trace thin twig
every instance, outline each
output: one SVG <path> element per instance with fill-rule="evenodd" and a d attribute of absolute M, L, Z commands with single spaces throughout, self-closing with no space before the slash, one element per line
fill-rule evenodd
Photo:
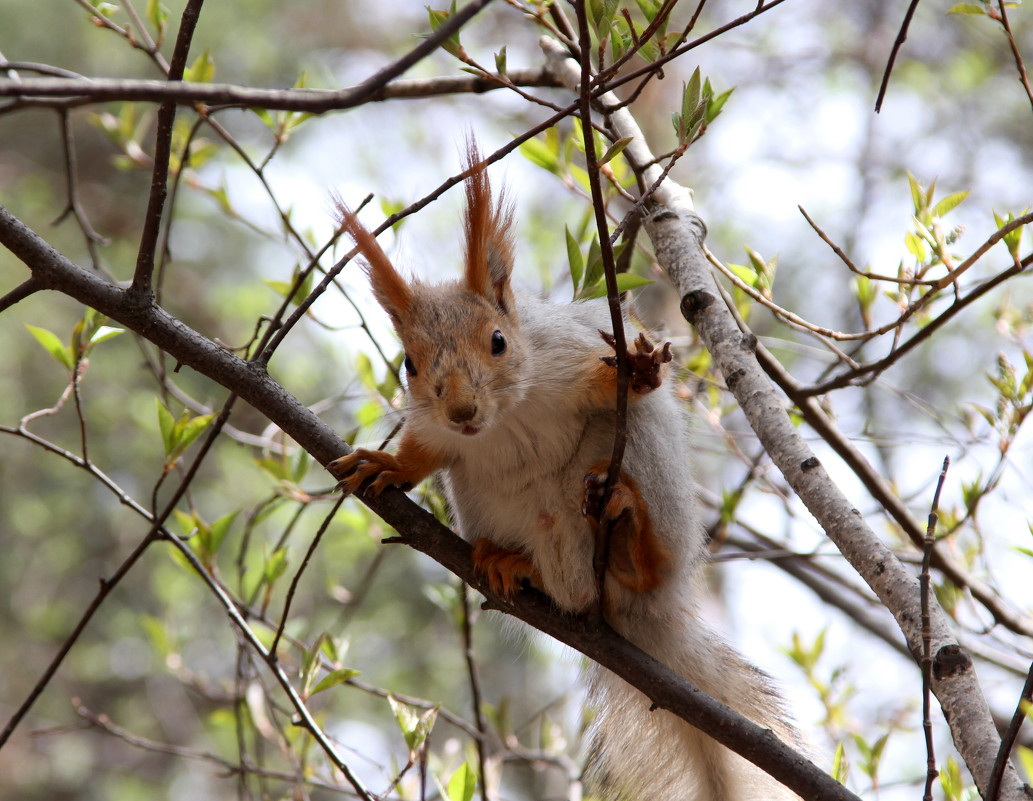
<path fill-rule="evenodd" d="M 1028 673 L 1015 710 L 1002 739 L 1000 747 L 994 763 L 986 797 L 986 801 L 998 801 L 1001 781 L 1012 750 L 1015 744 L 1020 729 L 1028 714 L 1030 705 L 1033 701 L 1033 665 L 1031 665 Z"/>
<path fill-rule="evenodd" d="M 617 285 L 616 268 L 599 173 L 600 169 L 595 147 L 595 139 L 591 124 L 592 102 L 590 91 L 592 76 L 590 58 L 591 42 L 587 16 L 586 0 L 576 0 L 575 5 L 581 54 L 580 113 L 583 126 L 586 163 L 607 291 L 607 297 L 616 354 L 617 388 L 614 440 L 610 462 L 598 506 L 599 529 L 597 533 L 593 560 L 597 585 L 599 614 L 605 609 L 605 580 L 612 527 L 603 512 L 608 502 L 614 485 L 618 482 L 627 439 L 627 395 L 630 378 L 630 373 L 620 294 Z"/>
<path fill-rule="evenodd" d="M 459 598 L 464 659 L 467 669 L 467 674 L 471 695 L 471 703 L 475 726 L 481 736 L 474 740 L 476 751 L 480 784 L 480 793 L 482 801 L 489 801 L 488 782 L 486 771 L 485 744 L 487 729 L 482 708 L 482 693 L 479 672 L 473 642 L 473 630 L 469 589 L 465 582 L 460 582 L 460 594 Z"/>
<path fill-rule="evenodd" d="M 292 578 L 285 601 L 281 619 L 269 649 L 270 658 L 276 661 L 278 646 L 288 621 L 291 605 L 301 578 L 322 538 L 347 496 L 342 494 L 337 497 L 335 502 L 324 518 L 312 540 L 298 569 Z"/>
<path fill-rule="evenodd" d="M 919 0 L 911 0 L 900 29 L 892 47 L 882 79 L 875 106 L 875 112 L 879 114 L 887 90 L 890 77 L 897 55 L 907 38 L 908 30 Z"/>
<path fill-rule="evenodd" d="M 1004 29 L 1019 75 L 1019 79 L 1023 86 L 1030 103 L 1033 107 L 1033 88 L 1030 84 L 1023 59 L 1016 42 L 1011 29 L 1006 8 L 1007 4 L 1004 0 L 998 0 L 998 11 L 1001 24 Z"/>
<path fill-rule="evenodd" d="M 930 613 L 931 598 L 930 571 L 935 540 L 935 535 L 940 497 L 950 463 L 949 457 L 945 457 L 937 483 L 929 514 L 924 542 L 922 567 L 920 575 L 920 591 L 922 655 L 921 662 L 923 699 L 922 710 L 923 727 L 927 756 L 927 766 L 923 801 L 932 801 L 932 785 L 938 775 L 935 758 L 931 716 L 932 658 L 931 652 L 932 632 Z"/>
<path fill-rule="evenodd" d="M 151 184 L 130 295 L 140 302 L 150 297 L 152 292 L 152 276 L 160 227 L 164 215 L 173 130 L 177 106 L 173 101 L 165 101 L 158 108 Z M 189 0 L 182 15 L 172 60 L 167 75 L 168 81 L 181 81 L 185 72 L 190 46 L 204 0 Z"/>

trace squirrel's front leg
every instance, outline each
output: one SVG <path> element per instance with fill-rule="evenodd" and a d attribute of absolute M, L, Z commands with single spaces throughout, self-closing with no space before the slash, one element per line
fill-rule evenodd
<path fill-rule="evenodd" d="M 372 479 L 364 491 L 378 496 L 387 486 L 397 486 L 405 490 L 410 489 L 443 465 L 441 457 L 418 443 L 413 437 L 407 437 L 404 430 L 396 453 L 363 449 L 358 449 L 329 463 L 326 468 L 339 480 L 338 487 L 348 493 L 355 493 L 365 482 Z"/>
<path fill-rule="evenodd" d="M 594 532 L 598 532 L 600 526 L 608 526 L 610 531 L 607 570 L 619 584 L 635 592 L 645 592 L 660 586 L 670 555 L 653 531 L 648 509 L 636 483 L 623 471 L 613 486 L 607 505 L 601 506 L 610 465 L 609 460 L 602 460 L 591 468 L 584 478 L 583 512 Z"/>
<path fill-rule="evenodd" d="M 626 351 L 630 366 L 629 397 L 636 398 L 649 394 L 661 386 L 664 372 L 663 366 L 673 359 L 669 342 L 658 348 L 640 332 L 633 345 Z M 617 376 L 617 355 L 606 355 L 593 358 L 584 375 L 586 404 L 593 408 L 612 408 L 616 398 Z M 615 339 L 610 333 L 600 330 L 599 335 L 612 348 L 616 347 Z"/>

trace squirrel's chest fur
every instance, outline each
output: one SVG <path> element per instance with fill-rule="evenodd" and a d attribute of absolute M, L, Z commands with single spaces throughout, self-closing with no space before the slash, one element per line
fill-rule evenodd
<path fill-rule="evenodd" d="M 613 446 L 614 414 L 584 411 L 583 402 L 572 391 L 570 376 L 584 369 L 585 360 L 606 352 L 597 330 L 608 324 L 607 308 L 601 302 L 560 306 L 521 297 L 519 309 L 522 333 L 528 338 L 529 356 L 521 383 L 526 387 L 521 397 L 493 425 L 468 442 L 459 442 L 452 463 L 441 474 L 458 532 L 471 541 L 483 536 L 503 547 L 519 549 L 530 555 L 541 575 L 545 590 L 563 609 L 580 610 L 591 604 L 597 593 L 592 569 L 593 535 L 581 511 L 585 475 L 591 466 L 608 456 Z"/>

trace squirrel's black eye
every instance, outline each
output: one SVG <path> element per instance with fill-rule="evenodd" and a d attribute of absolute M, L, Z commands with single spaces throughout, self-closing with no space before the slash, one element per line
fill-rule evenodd
<path fill-rule="evenodd" d="M 505 352 L 506 348 L 506 341 L 502 333 L 498 330 L 493 332 L 491 340 L 491 351 L 492 355 L 499 355 Z"/>
<path fill-rule="evenodd" d="M 417 371 L 413 362 L 410 357 L 406 354 L 405 358 L 403 363 L 408 376 L 413 377 L 417 376 Z"/>

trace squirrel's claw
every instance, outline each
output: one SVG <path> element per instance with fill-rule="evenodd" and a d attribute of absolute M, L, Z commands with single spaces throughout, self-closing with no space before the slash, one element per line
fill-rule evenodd
<path fill-rule="evenodd" d="M 641 331 L 634 342 L 634 349 L 629 348 L 627 354 L 631 369 L 630 382 L 630 389 L 637 394 L 646 394 L 658 388 L 662 384 L 661 366 L 673 360 L 670 342 L 665 342 L 659 350 Z M 616 341 L 612 334 L 599 330 L 600 336 L 611 348 L 616 348 Z M 612 368 L 617 368 L 617 356 L 604 356 L 599 359 Z"/>
<path fill-rule="evenodd" d="M 398 486 L 404 490 L 411 488 L 412 483 L 394 455 L 383 451 L 372 451 L 364 449 L 358 449 L 329 463 L 326 468 L 339 480 L 337 487 L 347 494 L 354 494 L 369 481 L 363 492 L 375 496 L 380 494 L 388 486 Z"/>
<path fill-rule="evenodd" d="M 522 551 L 500 547 L 487 538 L 480 538 L 474 543 L 472 556 L 475 570 L 486 579 L 493 592 L 507 599 L 512 599 L 522 587 L 525 581 L 533 585 L 541 586 L 540 577 L 529 556 Z"/>

